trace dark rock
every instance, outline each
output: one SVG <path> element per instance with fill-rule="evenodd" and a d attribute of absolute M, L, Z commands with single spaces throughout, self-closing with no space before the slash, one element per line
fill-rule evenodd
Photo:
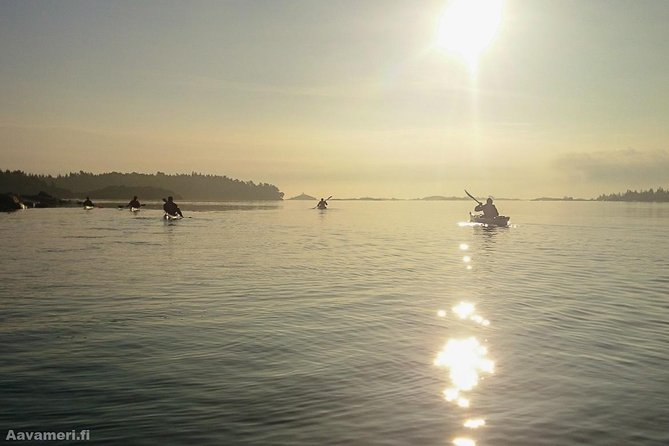
<path fill-rule="evenodd" d="M 53 196 L 41 190 L 37 195 L 28 196 L 24 197 L 27 199 L 26 203 L 28 207 L 43 208 L 49 208 L 54 207 L 65 206 L 72 203 L 68 200 L 64 200 Z"/>
<path fill-rule="evenodd" d="M 7 194 L 0 194 L 0 212 L 9 212 L 25 208 L 18 196 L 13 194 L 9 193 Z"/>

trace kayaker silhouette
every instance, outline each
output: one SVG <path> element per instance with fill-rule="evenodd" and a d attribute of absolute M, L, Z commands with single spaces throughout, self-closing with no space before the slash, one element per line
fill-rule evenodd
<path fill-rule="evenodd" d="M 325 201 L 322 197 L 316 207 L 319 209 L 326 209 L 327 207 L 327 201 Z"/>
<path fill-rule="evenodd" d="M 141 206 L 140 202 L 138 201 L 138 197 L 136 196 L 132 197 L 134 198 L 124 207 L 135 208 L 140 208 Z"/>
<path fill-rule="evenodd" d="M 474 210 L 478 212 L 482 211 L 485 217 L 493 218 L 499 216 L 499 212 L 493 202 L 492 198 L 488 198 L 485 204 L 480 203 L 476 206 Z"/>
<path fill-rule="evenodd" d="M 91 201 L 89 197 L 86 197 L 86 199 L 83 203 L 83 206 L 86 207 L 94 207 L 94 205 L 92 201 Z"/>
<path fill-rule="evenodd" d="M 178 215 L 182 217 L 183 217 L 183 215 L 181 211 L 174 201 L 172 196 L 169 196 L 165 202 L 163 208 L 166 213 L 172 216 L 174 216 Z"/>

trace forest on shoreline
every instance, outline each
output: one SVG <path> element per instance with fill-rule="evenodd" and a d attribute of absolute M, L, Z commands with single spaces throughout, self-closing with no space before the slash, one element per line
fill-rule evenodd
<path fill-rule="evenodd" d="M 88 196 L 94 199 L 127 199 L 137 194 L 141 199 L 159 199 L 171 195 L 178 199 L 209 201 L 249 201 L 282 200 L 284 194 L 275 185 L 235 179 L 225 176 L 207 175 L 194 172 L 190 174 L 166 174 L 160 171 L 155 174 L 113 172 L 98 174 L 82 171 L 58 176 L 31 174 L 18 170 L 0 170 L 0 193 L 8 193 L 20 195 L 35 195 L 42 191 L 58 198 L 80 198 Z"/>
<path fill-rule="evenodd" d="M 624 193 L 604 194 L 596 198 L 597 201 L 614 201 L 637 202 L 669 202 L 669 190 L 665 190 L 661 187 L 655 190 L 651 189 L 645 191 L 628 190 Z"/>
<path fill-rule="evenodd" d="M 283 200 L 284 194 L 275 185 L 235 179 L 224 176 L 203 174 L 194 172 L 190 174 L 166 174 L 160 171 L 155 174 L 113 172 L 98 174 L 83 171 L 54 176 L 27 173 L 20 170 L 0 170 L 0 193 L 22 196 L 34 196 L 42 192 L 61 199 L 76 199 L 88 196 L 94 199 L 115 199 L 126 200 L 135 195 L 144 200 L 159 200 L 171 195 L 180 200 L 207 201 L 264 201 Z M 657 189 L 641 190 L 628 190 L 623 193 L 602 194 L 597 197 L 589 199 L 568 197 L 557 198 L 543 197 L 533 199 L 533 201 L 610 201 L 633 202 L 669 202 L 669 191 L 659 186 Z M 467 200 L 467 197 L 446 196 L 429 196 L 420 200 Z M 355 200 L 380 200 L 382 199 L 365 197 Z"/>

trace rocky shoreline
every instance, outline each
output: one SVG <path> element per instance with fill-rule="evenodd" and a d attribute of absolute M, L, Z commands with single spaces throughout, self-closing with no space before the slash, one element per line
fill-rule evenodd
<path fill-rule="evenodd" d="M 6 193 L 0 194 L 0 212 L 10 212 L 23 209 L 34 208 L 72 207 L 80 206 L 81 202 L 74 200 L 67 200 L 55 197 L 45 192 L 41 191 L 35 195 L 24 195 L 26 196 L 10 193 Z"/>

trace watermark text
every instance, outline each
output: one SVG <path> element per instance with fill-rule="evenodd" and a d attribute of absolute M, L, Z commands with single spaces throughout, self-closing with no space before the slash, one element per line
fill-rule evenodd
<path fill-rule="evenodd" d="M 5 441 L 86 441 L 90 440 L 90 430 L 87 429 L 83 430 L 59 431 L 57 432 L 53 431 L 49 432 L 35 431 L 17 431 L 9 429 L 5 437 Z"/>

